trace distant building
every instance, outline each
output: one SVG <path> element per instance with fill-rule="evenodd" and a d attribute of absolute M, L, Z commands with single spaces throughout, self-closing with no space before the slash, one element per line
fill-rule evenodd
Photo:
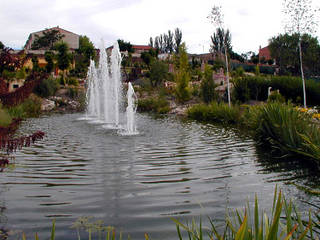
<path fill-rule="evenodd" d="M 263 48 L 262 49 L 260 45 L 259 50 L 259 63 L 262 60 L 268 61 L 268 60 L 272 59 L 271 56 L 270 51 L 268 46 L 267 46 Z"/>
<path fill-rule="evenodd" d="M 30 34 L 26 43 L 24 47 L 25 50 L 30 50 L 32 49 L 32 45 L 36 38 L 36 35 L 40 36 L 39 37 L 43 36 L 43 32 L 55 30 L 59 31 L 60 34 L 64 35 L 61 41 L 67 43 L 71 51 L 75 51 L 74 50 L 79 48 L 79 35 L 66 30 L 61 28 L 59 26 L 31 33 Z"/>

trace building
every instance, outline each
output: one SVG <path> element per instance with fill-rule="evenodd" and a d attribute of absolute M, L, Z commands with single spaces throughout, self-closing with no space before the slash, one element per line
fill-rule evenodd
<path fill-rule="evenodd" d="M 260 45 L 259 50 L 259 62 L 264 61 L 262 60 L 267 61 L 272 59 L 271 56 L 270 51 L 268 47 L 269 46 L 267 46 L 263 48 L 262 49 Z"/>
<path fill-rule="evenodd" d="M 58 26 L 56 27 L 55 27 L 39 31 L 31 33 L 30 34 L 26 43 L 24 47 L 25 50 L 30 50 L 32 49 L 32 45 L 36 38 L 36 35 L 40 37 L 43 36 L 43 32 L 45 32 L 55 30 L 59 32 L 63 36 L 61 40 L 62 41 L 68 44 L 69 47 L 71 51 L 75 51 L 74 50 L 79 48 L 79 35 L 66 30 L 61 28 Z"/>

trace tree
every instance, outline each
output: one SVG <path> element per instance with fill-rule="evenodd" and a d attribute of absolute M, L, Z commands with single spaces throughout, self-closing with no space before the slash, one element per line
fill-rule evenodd
<path fill-rule="evenodd" d="M 271 57 L 275 59 L 280 69 L 280 74 L 285 74 L 289 73 L 293 75 L 297 75 L 301 74 L 300 69 L 299 51 L 301 51 L 297 47 L 299 43 L 299 37 L 301 40 L 301 50 L 303 58 L 304 66 L 304 70 L 307 74 L 311 75 L 311 74 L 315 75 L 319 74 L 320 70 L 319 65 L 316 64 L 319 57 L 320 50 L 320 46 L 317 38 L 313 37 L 308 34 L 303 34 L 300 38 L 298 34 L 294 34 L 290 35 L 286 33 L 287 34 L 279 34 L 278 36 L 274 37 L 269 40 L 269 46 Z"/>
<path fill-rule="evenodd" d="M 182 43 L 179 50 L 179 54 L 176 56 L 178 64 L 177 70 L 174 77 L 175 77 L 176 85 L 176 95 L 178 99 L 178 101 L 183 102 L 189 100 L 190 96 L 189 83 L 191 78 L 190 74 L 189 69 L 188 57 L 186 48 L 185 43 Z"/>
<path fill-rule="evenodd" d="M 133 47 L 130 42 L 126 42 L 123 40 L 119 39 L 117 40 L 118 42 L 120 51 L 128 51 L 128 53 L 132 53 L 134 52 Z"/>
<path fill-rule="evenodd" d="M 8 47 L 4 47 L 0 52 L 0 76 L 1 76 L 4 70 L 10 71 L 14 71 L 22 65 L 22 61 L 11 53 L 12 49 Z"/>
<path fill-rule="evenodd" d="M 283 5 L 283 11 L 286 17 L 287 17 L 285 27 L 286 32 L 291 33 L 297 34 L 299 39 L 298 44 L 299 52 L 300 68 L 303 87 L 304 105 L 306 109 L 306 94 L 304 74 L 303 63 L 302 49 L 301 42 L 301 38 L 303 34 L 312 34 L 316 32 L 317 23 L 315 20 L 315 16 L 320 9 L 314 9 L 312 6 L 312 0 L 284 0 Z"/>
<path fill-rule="evenodd" d="M 164 61 L 157 61 L 159 60 L 155 61 L 151 64 L 150 73 L 150 82 L 153 87 L 159 86 L 162 82 L 162 81 L 166 79 L 168 72 L 168 65 L 163 62 Z"/>
<path fill-rule="evenodd" d="M 176 28 L 174 33 L 174 37 L 175 43 L 174 42 L 175 51 L 178 55 L 179 52 L 179 49 L 182 42 L 182 31 L 178 28 Z"/>
<path fill-rule="evenodd" d="M 141 54 L 141 58 L 145 64 L 146 64 L 149 68 L 151 64 L 153 60 L 154 60 L 152 55 L 148 52 L 142 52 Z"/>
<path fill-rule="evenodd" d="M 209 14 L 208 18 L 215 27 L 219 29 L 223 29 L 223 25 L 224 25 L 223 21 L 224 15 L 223 17 L 221 6 L 214 6 L 211 10 L 210 14 Z M 226 79 L 227 77 L 227 88 L 228 102 L 230 108 L 231 106 L 230 90 L 229 75 L 228 61 L 227 50 L 227 45 L 225 39 L 223 40 L 224 48 L 225 61 L 227 73 Z M 225 34 L 223 34 L 224 39 L 225 38 Z"/>
<path fill-rule="evenodd" d="M 51 51 L 46 51 L 44 55 L 45 57 L 45 61 L 46 59 L 47 65 L 45 67 L 47 73 L 51 73 L 53 71 L 54 67 L 54 61 L 53 63 L 54 57 L 54 53 Z"/>
<path fill-rule="evenodd" d="M 32 70 L 34 72 L 39 72 L 41 70 L 39 66 L 39 64 L 38 57 L 34 55 L 31 60 L 32 60 L 32 67 L 33 65 Z"/>
<path fill-rule="evenodd" d="M 216 31 L 211 38 L 212 45 L 210 47 L 210 52 L 217 56 L 221 55 L 225 53 L 225 51 L 230 54 L 232 52 L 231 41 L 231 35 L 229 30 L 227 29 L 226 33 L 225 30 L 221 28 L 217 28 Z M 225 49 L 226 46 L 226 51 Z"/>
<path fill-rule="evenodd" d="M 67 43 L 63 42 L 59 43 L 58 42 L 55 46 L 55 50 L 57 50 L 58 51 L 57 56 L 56 54 L 58 68 L 63 71 L 64 71 L 69 68 L 71 61 L 71 56 L 68 51 L 69 51 L 69 47 L 68 47 Z"/>
<path fill-rule="evenodd" d="M 36 33 L 35 38 L 35 39 L 31 47 L 33 49 L 31 50 L 46 49 L 53 49 L 55 44 L 59 41 L 65 36 L 58 31 L 58 30 L 53 29 L 51 30 L 47 29 L 42 32 L 42 36 L 37 35 Z"/>
<path fill-rule="evenodd" d="M 85 76 L 85 75 L 90 64 L 90 59 L 94 59 L 96 55 L 96 53 L 95 48 L 93 44 L 87 36 L 80 36 L 79 39 L 79 47 L 76 51 L 76 53 L 75 60 L 76 58 L 75 66 L 75 71 L 79 74 Z"/>
<path fill-rule="evenodd" d="M 5 46 L 4 45 L 0 40 L 0 49 L 4 49 Z"/>
<path fill-rule="evenodd" d="M 149 42 L 149 46 L 153 48 L 154 46 L 153 38 L 151 37 L 150 36 Z"/>
<path fill-rule="evenodd" d="M 212 75 L 213 71 L 212 68 L 207 65 L 205 67 L 204 76 L 201 83 L 201 94 L 202 98 L 205 103 L 209 103 L 215 99 L 215 88 L 216 86 L 213 80 Z"/>

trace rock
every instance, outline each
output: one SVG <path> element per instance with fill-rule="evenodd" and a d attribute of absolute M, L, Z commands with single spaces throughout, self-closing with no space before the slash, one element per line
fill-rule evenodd
<path fill-rule="evenodd" d="M 43 99 L 41 105 L 41 111 L 50 111 L 54 109 L 55 107 L 55 102 L 51 100 L 47 99 Z"/>

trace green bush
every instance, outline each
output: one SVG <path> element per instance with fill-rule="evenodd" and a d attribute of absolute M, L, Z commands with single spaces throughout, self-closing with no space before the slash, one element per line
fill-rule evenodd
<path fill-rule="evenodd" d="M 66 81 L 68 85 L 79 86 L 79 82 L 77 78 L 75 77 L 70 77 L 66 79 Z"/>
<path fill-rule="evenodd" d="M 150 97 L 151 98 L 143 99 L 139 99 L 138 102 L 138 106 L 137 110 L 141 112 L 152 112 L 162 114 L 168 113 L 170 110 L 169 102 L 163 97 L 154 98 Z"/>
<path fill-rule="evenodd" d="M 12 118 L 19 118 L 38 117 L 41 113 L 41 99 L 37 97 L 30 97 L 27 99 L 21 104 L 17 106 L 11 107 L 7 109 L 8 112 Z"/>
<path fill-rule="evenodd" d="M 12 118 L 8 112 L 4 109 L 3 110 L 1 106 L 0 111 L 0 127 L 6 127 L 10 125 L 12 121 Z"/>
<path fill-rule="evenodd" d="M 232 124 L 240 123 L 241 119 L 241 115 L 240 106 L 236 105 L 229 107 L 229 105 L 225 103 L 221 103 L 213 102 L 210 105 L 202 104 L 195 105 L 188 109 L 187 113 L 189 118 L 200 121 L 211 122 L 216 122 Z"/>
<path fill-rule="evenodd" d="M 216 99 L 217 97 L 216 93 L 215 92 L 216 85 L 215 84 L 212 77 L 213 72 L 212 68 L 207 65 L 206 64 L 205 69 L 204 76 L 202 80 L 200 90 L 201 88 L 201 96 L 204 102 L 207 103 L 208 103 Z"/>
<path fill-rule="evenodd" d="M 45 79 L 39 84 L 35 87 L 34 92 L 38 95 L 42 97 L 46 97 L 53 96 L 56 92 L 58 88 L 58 84 L 56 80 L 52 77 L 48 77 L 50 78 Z"/>
<path fill-rule="evenodd" d="M 267 77 L 263 76 L 257 76 L 253 77 L 247 76 L 248 77 L 237 78 L 233 81 L 234 85 L 234 92 L 233 92 L 235 99 L 244 102 L 250 99 L 261 101 L 267 100 L 268 96 L 268 88 L 272 86 L 272 90 L 279 90 L 282 96 L 287 100 L 291 100 L 301 104 L 300 100 L 303 99 L 302 84 L 301 78 L 286 76 L 271 76 Z M 315 105 L 319 104 L 320 100 L 320 83 L 318 83 L 313 80 L 306 80 L 306 85 L 307 105 Z"/>
<path fill-rule="evenodd" d="M 274 91 L 269 95 L 268 100 L 268 102 L 274 102 L 285 103 L 285 99 L 278 91 Z"/>

